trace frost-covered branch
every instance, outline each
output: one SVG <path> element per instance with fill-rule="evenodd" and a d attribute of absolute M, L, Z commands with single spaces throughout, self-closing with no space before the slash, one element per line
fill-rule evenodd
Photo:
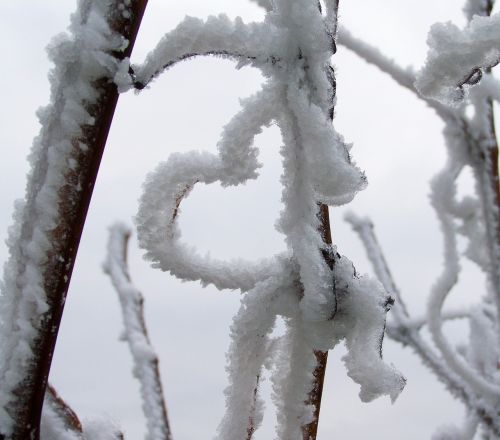
<path fill-rule="evenodd" d="M 431 184 L 431 203 L 437 215 L 443 236 L 444 255 L 443 270 L 431 289 L 427 307 L 428 327 L 435 343 L 449 366 L 479 394 L 493 400 L 500 400 L 500 384 L 492 383 L 489 379 L 477 374 L 472 367 L 457 354 L 445 337 L 443 333 L 442 309 L 445 301 L 450 292 L 457 282 L 460 269 L 458 253 L 452 213 L 452 205 L 456 193 L 455 179 L 461 171 L 462 166 L 457 161 L 458 156 L 450 152 L 447 163 L 443 169 L 433 180 Z M 498 350 L 498 346 L 493 349 Z"/>
<path fill-rule="evenodd" d="M 242 65 L 249 63 L 265 63 L 269 61 L 275 64 L 278 60 L 277 54 L 272 55 L 272 34 L 261 31 L 264 25 L 260 23 L 244 24 L 240 17 L 232 22 L 226 15 L 222 14 L 216 17 L 212 16 L 205 21 L 192 17 L 187 17 L 176 28 L 165 35 L 157 45 L 155 49 L 148 54 L 144 63 L 138 66 L 133 66 L 135 87 L 140 89 L 145 87 L 152 79 L 160 74 L 165 70 L 184 60 L 203 55 L 212 55 L 236 60 Z"/>
<path fill-rule="evenodd" d="M 39 135 L 34 141 L 29 160 L 32 166 L 28 176 L 25 200 L 16 202 L 13 225 L 9 231 L 8 244 L 10 256 L 5 266 L 0 299 L 0 336 L 2 351 L 0 360 L 0 438 L 19 439 L 38 439 L 40 416 L 45 388 L 64 303 L 79 242 L 100 160 L 118 96 L 116 86 L 110 81 L 116 73 L 120 59 L 130 55 L 146 1 L 142 0 L 131 2 L 80 0 L 68 32 L 55 38 L 49 48 L 49 54 L 55 66 L 51 73 L 51 103 L 38 113 L 42 127 Z"/>
<path fill-rule="evenodd" d="M 395 323 L 388 326 L 388 334 L 406 344 L 413 346 L 427 364 L 453 388 L 460 390 L 458 394 L 485 428 L 499 435 L 500 416 L 494 408 L 498 405 L 500 388 L 497 375 L 481 371 L 470 349 L 486 344 L 488 348 L 479 354 L 480 364 L 491 363 L 490 357 L 498 364 L 500 356 L 498 335 L 500 331 L 500 194 L 498 172 L 498 143 L 495 131 L 492 100 L 497 100 L 500 93 L 499 82 L 491 75 L 491 68 L 500 61 L 499 13 L 490 17 L 493 5 L 490 0 L 469 0 L 465 9 L 469 23 L 462 31 L 450 23 L 434 25 L 429 36 L 430 50 L 425 68 L 418 74 L 415 87 L 424 95 L 423 99 L 436 109 L 445 124 L 444 132 L 448 154 L 447 164 L 433 181 L 431 199 L 442 229 L 444 240 L 444 270 L 433 286 L 425 321 L 442 359 L 438 361 L 444 368 L 437 368 L 436 357 L 430 354 L 431 347 L 425 347 L 417 332 L 423 322 L 409 319 L 407 315 L 398 313 L 401 307 L 394 306 Z M 479 313 L 488 323 L 481 337 L 469 343 L 467 354 L 456 352 L 445 338 L 442 327 L 448 315 L 443 309 L 445 300 L 458 280 L 460 265 L 456 242 L 458 234 L 464 235 L 468 241 L 466 255 L 486 273 L 488 281 L 485 299 Z M 376 273 L 389 290 L 395 288 L 382 255 L 373 249 L 379 249 L 375 239 L 365 240 L 370 235 L 371 226 L 357 225 Z M 371 48 L 355 41 L 351 44 L 355 52 L 388 73 L 402 86 L 412 89 L 401 80 L 400 73 L 391 62 Z M 476 182 L 476 196 L 457 201 L 455 183 L 462 171 L 467 165 L 472 168 Z M 467 315 L 471 330 L 476 325 L 474 316 L 470 310 Z M 473 117 L 469 116 L 464 110 L 466 103 L 473 108 Z M 496 305 L 492 310 L 487 301 Z"/>
<path fill-rule="evenodd" d="M 480 266 L 487 274 L 497 308 L 497 317 L 500 317 L 500 195 L 498 157 L 498 139 L 495 131 L 494 112 L 492 101 L 500 93 L 498 81 L 492 77 L 491 68 L 500 61 L 500 12 L 492 15 L 493 1 L 478 0 L 474 2 L 468 2 L 465 10 L 469 20 L 468 26 L 461 30 L 451 23 L 433 25 L 428 42 L 430 47 L 426 64 L 417 77 L 416 87 L 425 95 L 453 106 L 468 104 L 472 106 L 474 113 L 472 117 L 465 117 L 461 108 L 457 108 L 454 112 L 457 116 L 454 121 L 447 121 L 448 131 L 453 137 L 447 136 L 450 157 L 464 165 L 471 165 L 476 182 L 477 194 L 482 210 L 482 217 L 476 217 L 483 230 L 483 242 L 488 252 Z M 457 136 L 452 133 L 453 125 L 461 125 L 463 130 L 462 140 L 457 143 Z M 465 156 L 461 148 L 451 148 L 461 143 L 467 145 Z M 464 90 L 465 85 L 471 86 L 470 98 Z M 496 327 L 500 333 L 500 322 Z"/>
<path fill-rule="evenodd" d="M 425 101 L 427 105 L 434 109 L 437 113 L 444 116 L 450 113 L 446 107 L 440 103 L 422 96 L 418 93 L 414 85 L 415 79 L 415 73 L 413 69 L 409 67 L 405 69 L 400 66 L 392 59 L 383 54 L 379 49 L 356 37 L 348 30 L 344 26 L 339 26 L 338 39 L 339 44 L 347 48 L 368 63 L 373 65 L 391 77 L 396 83 L 415 94 L 419 98 Z"/>
<path fill-rule="evenodd" d="M 149 340 L 145 323 L 143 309 L 143 296 L 131 281 L 126 260 L 128 240 L 131 232 L 129 228 L 122 224 L 115 224 L 110 229 L 107 258 L 104 267 L 105 272 L 109 275 L 120 300 L 125 330 L 125 338 L 128 343 L 133 360 L 133 371 L 140 384 L 143 409 L 147 424 L 146 440 L 173 440 L 170 428 L 162 389 L 157 356 Z"/>
<path fill-rule="evenodd" d="M 385 55 L 376 47 L 352 35 L 350 31 L 343 26 L 339 26 L 338 39 L 339 44 L 345 47 L 367 62 L 377 67 L 383 72 L 387 74 L 400 85 L 405 88 L 414 91 L 413 83 L 415 79 L 415 72 L 410 68 L 405 69 L 396 64 L 394 60 L 389 58 Z"/>
<path fill-rule="evenodd" d="M 481 80 L 482 75 L 500 62 L 500 12 L 490 16 L 474 15 L 466 27 L 462 30 L 452 23 L 437 23 L 433 25 L 428 37 L 429 50 L 425 66 L 418 74 L 415 86 L 422 95 L 451 106 L 458 106 L 463 100 L 467 91 L 467 86 L 473 86 Z"/>
<path fill-rule="evenodd" d="M 374 228 L 373 224 L 369 218 L 363 218 L 356 216 L 353 212 L 349 212 L 345 215 L 345 219 L 357 233 L 363 244 L 369 260 L 373 267 L 376 275 L 388 293 L 395 298 L 395 303 L 392 309 L 392 315 L 398 322 L 405 321 L 408 317 L 406 306 L 396 285 L 390 271 L 385 257 L 381 249 L 374 232 Z"/>
<path fill-rule="evenodd" d="M 358 235 L 364 245 L 368 258 L 372 265 L 377 276 L 384 286 L 396 299 L 393 309 L 393 319 L 387 324 L 387 335 L 405 346 L 410 346 L 422 360 L 447 387 L 454 396 L 460 398 L 474 415 L 474 420 L 478 420 L 489 429 L 498 435 L 500 431 L 500 419 L 495 403 L 496 399 L 487 399 L 482 389 L 477 389 L 477 382 L 486 382 L 479 378 L 484 374 L 477 365 L 488 365 L 487 369 L 489 373 L 483 377 L 488 381 L 493 379 L 496 360 L 494 329 L 495 325 L 486 316 L 494 315 L 495 310 L 490 308 L 477 310 L 450 312 L 442 312 L 438 319 L 438 330 L 443 338 L 440 328 L 442 320 L 460 318 L 468 318 L 471 331 L 471 339 L 466 356 L 471 367 L 464 367 L 470 371 L 464 376 L 461 371 L 456 369 L 456 356 L 448 352 L 443 356 L 442 345 L 443 341 L 437 346 L 440 350 L 439 355 L 422 337 L 419 331 L 424 324 L 429 323 L 427 319 L 412 319 L 409 314 L 393 279 L 384 256 L 374 232 L 373 223 L 367 218 L 361 218 L 349 212 L 346 218 Z M 474 426 L 474 433 L 478 422 L 468 425 L 471 430 Z M 470 384 L 470 373 L 475 376 Z M 446 431 L 440 431 L 435 438 L 440 438 L 441 433 Z M 475 368 L 473 373 L 470 368 Z"/>

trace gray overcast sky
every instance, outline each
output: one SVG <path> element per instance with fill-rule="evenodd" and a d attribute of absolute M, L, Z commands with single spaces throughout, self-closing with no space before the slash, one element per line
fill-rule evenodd
<path fill-rule="evenodd" d="M 122 327 L 117 298 L 99 266 L 103 260 L 108 225 L 115 220 L 132 221 L 144 175 L 172 152 L 199 149 L 213 151 L 222 127 L 239 108 L 238 99 L 257 91 L 262 80 L 258 72 L 247 67 L 237 71 L 229 61 L 207 59 L 188 62 L 169 71 L 139 96 L 130 93 L 120 98 L 84 233 L 59 338 L 50 380 L 83 418 L 100 414 L 114 418 L 124 428 L 128 439 L 141 438 L 144 430 L 137 387 L 132 378 L 130 357 L 124 343 L 117 340 Z M 440 121 L 408 92 L 398 88 L 389 79 L 341 48 L 334 59 L 338 77 L 337 129 L 354 145 L 352 156 L 366 172 L 370 185 L 348 208 L 373 218 L 395 277 L 412 311 L 423 312 L 427 293 L 441 266 L 440 239 L 435 218 L 427 202 L 428 180 L 443 165 L 444 155 Z M 171 421 L 176 440 L 206 439 L 212 437 L 223 412 L 224 368 L 229 326 L 239 301 L 237 292 L 216 292 L 191 283 L 182 284 L 148 267 L 133 243 L 130 253 L 132 276 L 145 294 L 147 319 L 154 345 L 158 352 Z M 0 108 L 0 143 L 2 150 L 0 200 L 0 239 L 5 240 L 14 198 L 23 196 L 26 168 L 25 158 L 38 128 L 34 110 L 48 101 L 48 63 L 44 48 L 53 35 L 65 29 L 75 2 L 57 0 L 0 2 L 0 51 L 2 55 L 2 104 Z M 347 377 L 340 359 L 344 348 L 338 347 L 330 356 L 318 438 L 364 439 L 373 438 L 418 440 L 428 438 L 439 424 L 457 422 L 463 414 L 460 404 L 453 401 L 414 355 L 386 340 L 385 357 L 408 377 L 407 388 L 393 407 L 385 398 L 366 405 L 359 401 L 357 386 Z M 280 185 L 279 132 L 274 126 L 257 138 L 264 166 L 260 179 L 240 188 L 221 190 L 217 185 L 197 188 L 183 206 L 182 222 L 185 240 L 216 256 L 258 258 L 283 249 L 283 239 L 273 228 L 280 209 Z M 427 30 L 433 22 L 452 20 L 462 25 L 461 0 L 387 0 L 383 2 L 357 0 L 341 3 L 341 22 L 357 35 L 372 43 L 403 65 L 420 66 L 425 58 Z M 187 15 L 202 17 L 223 12 L 232 17 L 241 15 L 245 21 L 262 19 L 263 13 L 248 0 L 174 1 L 150 0 L 132 59 L 140 62 L 160 37 Z M 341 252 L 354 261 L 359 272 L 372 272 L 359 242 L 342 219 L 344 209 L 331 209 L 333 237 Z M 464 263 L 465 273 L 451 303 L 460 304 L 478 297 L 482 280 L 475 268 Z M 257 439 L 272 439 L 274 417 L 271 404 Z M 460 187 L 467 192 L 471 182 L 465 178 Z M 5 246 L 1 246 L 0 261 L 6 260 Z M 464 334 L 459 326 L 454 333 Z"/>

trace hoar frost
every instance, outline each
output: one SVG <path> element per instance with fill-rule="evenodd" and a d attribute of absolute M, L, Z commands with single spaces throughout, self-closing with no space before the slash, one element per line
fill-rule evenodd
<path fill-rule="evenodd" d="M 231 328 L 232 341 L 228 359 L 229 386 L 226 390 L 226 413 L 219 427 L 217 439 L 246 438 L 247 428 L 258 429 L 262 415 L 262 402 L 256 393 L 263 365 L 273 365 L 272 381 L 278 417 L 278 438 L 302 439 L 301 428 L 313 420 L 313 408 L 305 403 L 311 390 L 316 362 L 314 350 L 330 350 L 341 340 L 347 341 L 348 353 L 344 359 L 350 377 L 361 385 L 360 397 L 366 402 L 384 394 L 395 399 L 404 386 L 404 378 L 392 367 L 383 362 L 381 352 L 386 313 L 393 301 L 379 282 L 357 275 L 348 259 L 337 254 L 335 248 L 324 243 L 320 230 L 319 203 L 335 205 L 349 202 L 367 183 L 364 175 L 351 160 L 349 147 L 333 127 L 330 119 L 335 101 L 334 81 L 329 63 L 334 51 L 334 31 L 330 23 L 337 9 L 328 1 L 325 19 L 314 0 L 278 0 L 274 2 L 258 1 L 268 11 L 263 22 L 246 24 L 239 19 L 232 21 L 223 15 L 203 21 L 189 17 L 164 37 L 142 65 L 132 65 L 134 86 L 141 89 L 164 70 L 184 59 L 199 55 L 216 55 L 236 60 L 241 65 L 250 64 L 260 69 L 266 79 L 261 91 L 242 102 L 242 109 L 225 127 L 218 145 L 218 153 L 197 152 L 174 154 L 147 177 L 136 220 L 139 243 L 153 265 L 181 279 L 216 285 L 220 289 L 237 289 L 244 293 L 241 306 Z M 253 262 L 238 260 L 228 262 L 201 255 L 183 241 L 178 221 L 182 202 L 198 183 L 221 183 L 222 187 L 242 184 L 258 177 L 258 151 L 253 145 L 254 138 L 266 126 L 273 123 L 280 128 L 284 144 L 281 149 L 284 170 L 281 179 L 283 209 L 276 227 L 286 237 L 287 251 L 264 260 Z M 287 329 L 284 336 L 275 341 L 271 336 L 277 315 L 284 317 Z M 333 271 L 323 257 L 325 252 L 332 256 Z"/>
<path fill-rule="evenodd" d="M 347 219 L 361 238 L 376 274 L 388 292 L 398 299 L 387 323 L 387 335 L 405 346 L 411 346 L 422 360 L 446 386 L 450 393 L 465 404 L 466 416 L 463 426 L 441 427 L 433 439 L 473 439 L 479 427 L 483 430 L 484 438 L 500 438 L 500 416 L 498 409 L 500 390 L 498 367 L 500 356 L 500 223 L 498 175 L 498 145 L 494 126 L 492 101 L 500 98 L 500 83 L 494 76 L 494 66 L 500 62 L 500 14 L 490 15 L 493 3 L 486 0 L 468 0 L 465 10 L 468 24 L 463 30 L 450 23 L 433 25 L 428 39 L 429 51 L 426 64 L 415 78 L 411 70 L 403 70 L 376 49 L 357 39 L 345 31 L 341 31 L 340 42 L 368 62 L 374 65 L 422 99 L 442 118 L 445 126 L 443 132 L 447 150 L 447 160 L 441 171 L 432 179 L 430 199 L 438 220 L 443 238 L 443 269 L 432 286 L 425 316 L 413 319 L 404 305 L 377 240 L 370 221 L 350 214 Z M 466 241 L 465 256 L 475 263 L 486 276 L 486 293 L 479 304 L 457 310 L 446 310 L 445 303 L 458 282 L 461 270 L 458 235 L 462 235 Z M 447 339 L 443 328 L 446 322 L 456 319 L 467 319 L 470 330 L 469 342 L 456 347 Z M 475 183 L 475 195 L 459 198 L 456 182 L 467 167 L 471 168 Z M 429 331 L 433 344 L 428 343 L 419 331 L 424 327 Z"/>
<path fill-rule="evenodd" d="M 469 86 L 473 86 L 481 81 L 483 73 L 500 62 L 500 12 L 490 16 L 475 15 L 470 21 L 466 28 L 462 30 L 452 23 L 437 23 L 433 25 L 428 37 L 429 51 L 425 67 L 419 72 L 415 86 L 422 95 L 452 106 L 458 106 L 463 100 Z"/>
<path fill-rule="evenodd" d="M 132 284 L 126 263 L 126 246 L 131 232 L 124 224 L 116 223 L 110 229 L 107 257 L 103 267 L 104 271 L 108 274 L 119 297 L 125 329 L 124 338 L 128 343 L 133 360 L 133 373 L 140 383 L 143 411 L 147 424 L 147 431 L 146 440 L 172 440 L 172 436 L 165 407 L 161 381 L 159 376 L 158 359 L 154 350 L 149 341 L 143 313 L 143 297 L 139 290 Z"/>
<path fill-rule="evenodd" d="M 58 234 L 65 233 L 57 230 L 61 223 L 63 199 L 69 194 L 75 197 L 69 203 L 76 202 L 82 190 L 81 182 L 72 182 L 81 175 L 76 172 L 77 158 L 89 151 L 90 145 L 83 143 L 85 127 L 91 126 L 95 123 L 88 111 L 100 98 L 100 89 L 94 85 L 99 78 L 113 79 L 118 66 L 117 58 L 111 53 L 118 53 L 126 48 L 128 43 L 123 37 L 112 30 L 107 22 L 111 3 L 107 1 L 80 0 L 77 12 L 73 15 L 69 31 L 54 38 L 48 49 L 49 56 L 55 65 L 50 75 L 51 89 L 51 103 L 37 112 L 42 127 L 39 136 L 35 138 L 29 159 L 31 165 L 26 190 L 26 200 L 16 202 L 13 223 L 7 240 L 10 256 L 4 267 L 4 276 L 1 284 L 0 319 L 0 336 L 2 344 L 2 355 L 0 359 L 0 429 L 3 435 L 10 435 L 16 419 L 20 398 L 16 392 L 22 396 L 23 385 L 35 380 L 28 372 L 34 372 L 39 334 L 52 316 L 49 297 L 55 282 L 52 278 L 53 262 L 64 263 L 64 267 L 71 267 L 71 262 L 60 255 Z"/>

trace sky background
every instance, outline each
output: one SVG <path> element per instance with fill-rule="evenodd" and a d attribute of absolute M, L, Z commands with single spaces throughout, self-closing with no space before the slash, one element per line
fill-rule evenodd
<path fill-rule="evenodd" d="M 183 63 L 167 72 L 141 95 L 131 93 L 121 96 L 101 166 L 68 297 L 51 374 L 52 383 L 82 418 L 109 416 L 122 427 L 128 439 L 143 438 L 144 428 L 137 385 L 131 375 L 131 360 L 126 344 L 118 340 L 122 327 L 118 298 L 102 271 L 108 226 L 117 219 L 132 224 L 144 176 L 171 153 L 197 149 L 215 152 L 221 129 L 239 109 L 239 99 L 255 93 L 263 82 L 260 73 L 249 66 L 236 71 L 232 62 L 215 59 L 200 59 Z M 396 86 L 390 79 L 340 47 L 332 62 L 337 68 L 338 101 L 334 125 L 355 146 L 350 153 L 368 177 L 369 185 L 348 207 L 330 209 L 333 239 L 340 252 L 353 260 L 359 273 L 372 273 L 359 241 L 342 218 L 346 209 L 371 217 L 397 283 L 413 315 L 424 312 L 428 292 L 441 267 L 441 239 L 436 219 L 428 203 L 429 181 L 445 162 L 440 119 L 411 93 Z M 239 293 L 205 288 L 195 283 L 183 283 L 147 266 L 133 239 L 129 253 L 132 276 L 145 295 L 146 317 L 152 341 L 160 357 L 160 368 L 175 440 L 212 438 L 224 411 L 225 355 L 229 342 L 228 329 L 239 302 Z M 64 0 L 0 2 L 0 37 L 2 101 L 0 108 L 1 184 L 0 189 L 0 241 L 5 240 L 14 200 L 23 196 L 27 166 L 25 159 L 39 127 L 34 112 L 48 101 L 49 91 L 47 76 L 50 66 L 44 49 L 51 37 L 65 29 L 76 2 Z M 407 376 L 407 387 L 393 406 L 386 397 L 366 405 L 358 400 L 358 386 L 348 378 L 340 359 L 345 351 L 341 346 L 330 352 L 318 439 L 427 439 L 438 425 L 461 421 L 463 412 L 461 404 L 453 400 L 413 354 L 385 338 L 385 357 Z M 182 206 L 181 223 L 185 240 L 216 257 L 261 258 L 284 249 L 283 237 L 273 229 L 280 210 L 280 138 L 278 129 L 272 126 L 256 138 L 263 167 L 260 178 L 241 187 L 222 189 L 217 185 L 197 187 Z M 387 0 L 383 2 L 356 0 L 341 3 L 341 23 L 403 65 L 422 66 L 426 52 L 425 37 L 432 22 L 451 20 L 462 26 L 461 0 Z M 140 63 L 150 48 L 186 15 L 202 18 L 223 12 L 232 17 L 240 16 L 246 21 L 261 20 L 264 12 L 248 0 L 174 1 L 150 0 L 131 59 Z M 453 292 L 450 305 L 469 303 L 479 298 L 483 289 L 483 278 L 475 267 L 464 261 L 460 285 Z M 256 440 L 273 439 L 274 414 L 270 400 L 263 427 L 255 435 Z M 467 333 L 459 324 L 449 329 L 450 337 L 457 341 Z M 468 173 L 459 183 L 461 193 L 470 191 L 472 179 Z M 7 259 L 6 248 L 1 244 L 0 263 Z M 262 389 L 266 396 L 270 393 L 268 380 Z"/>

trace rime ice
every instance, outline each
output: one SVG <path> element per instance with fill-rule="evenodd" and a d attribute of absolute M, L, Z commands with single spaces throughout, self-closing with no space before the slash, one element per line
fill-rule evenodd
<path fill-rule="evenodd" d="M 48 319 L 50 312 L 47 300 L 46 284 L 48 277 L 46 268 L 50 262 L 60 260 L 54 230 L 59 224 L 61 200 L 65 192 L 74 193 L 76 199 L 81 190 L 80 182 L 75 183 L 68 177 L 75 169 L 77 155 L 91 148 L 82 142 L 84 126 L 94 123 L 87 110 L 99 97 L 100 90 L 93 84 L 97 79 L 114 77 L 117 69 L 117 60 L 111 53 L 122 51 L 128 44 L 121 35 L 114 33 L 108 25 L 107 18 L 110 4 L 106 1 L 81 0 L 72 20 L 68 32 L 55 37 L 49 46 L 48 53 L 55 66 L 50 74 L 51 90 L 51 103 L 37 112 L 42 127 L 39 135 L 34 141 L 29 160 L 31 167 L 28 177 L 25 201 L 15 203 L 14 221 L 7 241 L 10 257 L 4 268 L 4 276 L 1 284 L 0 317 L 0 336 L 2 347 L 0 362 L 0 430 L 7 435 L 11 432 L 16 414 L 16 404 L 18 400 L 13 393 L 24 381 L 34 380 L 26 374 L 33 367 L 35 343 L 43 321 Z"/>
<path fill-rule="evenodd" d="M 173 440 L 167 418 L 161 383 L 158 371 L 158 358 L 149 341 L 143 315 L 143 297 L 136 287 L 132 284 L 125 259 L 127 242 L 131 232 L 125 225 L 116 223 L 110 229 L 107 258 L 104 264 L 104 270 L 110 277 L 114 287 L 118 294 L 120 301 L 125 330 L 124 337 L 128 343 L 134 363 L 133 371 L 140 384 L 143 406 L 143 410 L 147 423 L 147 431 L 146 440 Z"/>
<path fill-rule="evenodd" d="M 433 25 L 428 40 L 430 48 L 426 64 L 414 80 L 412 73 L 402 69 L 369 46 L 346 33 L 341 35 L 340 41 L 357 54 L 390 75 L 395 81 L 417 94 L 443 119 L 447 158 L 446 163 L 431 182 L 430 200 L 436 214 L 443 237 L 443 268 L 430 291 L 426 316 L 417 319 L 411 318 L 396 287 L 376 238 L 370 221 L 350 214 L 347 218 L 362 240 L 376 274 L 388 292 L 395 296 L 394 314 L 387 324 L 387 334 L 394 339 L 413 348 L 422 360 L 447 387 L 452 395 L 462 400 L 466 408 L 466 420 L 462 427 L 442 427 L 433 438 L 438 439 L 473 438 L 479 428 L 483 429 L 486 438 L 498 438 L 500 434 L 500 420 L 498 409 L 500 394 L 500 378 L 493 365 L 498 365 L 500 357 L 500 215 L 498 207 L 498 173 L 496 157 L 498 149 L 493 120 L 492 100 L 499 100 L 500 84 L 489 70 L 500 62 L 499 13 L 489 16 L 491 3 L 483 0 L 468 0 L 465 10 L 469 24 L 462 30 L 450 23 Z M 484 296 L 479 304 L 460 310 L 445 310 L 445 303 L 460 279 L 461 261 L 457 243 L 459 234 L 466 239 L 465 256 L 475 263 L 488 277 Z M 445 322 L 452 319 L 467 319 L 470 330 L 469 343 L 455 348 L 443 330 Z M 475 181 L 475 194 L 460 199 L 457 193 L 457 179 L 468 166 L 472 170 Z M 424 326 L 428 329 L 434 344 L 429 344 L 418 331 Z M 474 112 L 465 112 L 466 105 Z"/>
<path fill-rule="evenodd" d="M 262 415 L 262 403 L 258 394 L 259 379 L 264 365 L 271 365 L 274 395 L 278 416 L 277 437 L 284 439 L 302 439 L 302 427 L 313 420 L 313 407 L 305 403 L 311 390 L 316 362 L 314 350 L 326 351 L 345 338 L 349 349 L 345 362 L 349 375 L 361 385 L 360 397 L 366 402 L 384 394 L 395 399 L 404 386 L 404 377 L 381 359 L 381 346 L 390 298 L 378 282 L 356 275 L 348 258 L 336 256 L 336 250 L 324 243 L 320 232 L 319 203 L 337 205 L 349 202 L 366 184 L 365 176 L 352 162 L 348 145 L 332 125 L 330 117 L 336 99 L 329 62 L 334 50 L 335 5 L 329 1 L 324 17 L 313 0 L 279 0 L 275 2 L 257 1 L 267 12 L 264 22 L 245 24 L 238 19 L 233 22 L 224 16 L 212 17 L 205 22 L 189 17 L 164 37 L 141 65 L 132 65 L 138 88 L 146 86 L 165 69 L 184 59 L 199 55 L 216 55 L 236 60 L 240 65 L 251 64 L 261 70 L 266 79 L 261 91 L 242 102 L 242 110 L 224 127 L 216 155 L 198 151 L 172 155 L 147 177 L 136 220 L 139 243 L 153 265 L 181 279 L 216 285 L 220 289 L 236 289 L 244 293 L 241 306 L 231 328 L 232 341 L 228 357 L 229 385 L 225 392 L 227 411 L 219 427 L 217 438 L 227 440 L 245 437 L 248 429 L 258 429 Z M 182 201 L 198 183 L 220 182 L 222 186 L 237 185 L 258 177 L 258 151 L 252 142 L 262 128 L 273 123 L 280 128 L 283 140 L 282 211 L 276 227 L 286 236 L 287 252 L 261 261 L 221 261 L 201 254 L 184 243 L 178 222 Z M 276 316 L 284 316 L 287 327 L 287 333 L 278 340 L 270 339 Z M 333 271 L 327 264 L 322 251 L 331 253 L 335 261 Z"/>
<path fill-rule="evenodd" d="M 489 17 L 474 15 L 466 28 L 462 30 L 452 23 L 437 23 L 433 25 L 428 37 L 429 51 L 425 67 L 419 72 L 415 86 L 422 95 L 439 101 L 443 103 L 456 106 L 463 101 L 468 87 L 479 83 L 484 72 L 500 62 L 500 12 Z"/>

